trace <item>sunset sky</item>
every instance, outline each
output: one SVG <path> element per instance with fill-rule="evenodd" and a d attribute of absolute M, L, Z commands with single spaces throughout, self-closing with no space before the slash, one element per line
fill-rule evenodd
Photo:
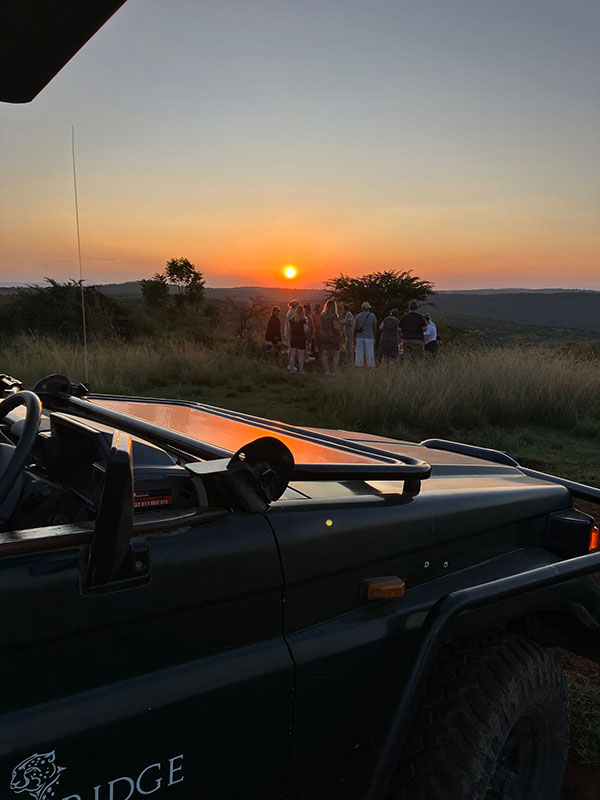
<path fill-rule="evenodd" d="M 78 277 L 71 152 L 71 124 L 75 129 L 83 272 L 89 283 L 119 282 L 153 275 L 170 257 L 186 256 L 204 272 L 209 286 L 284 285 L 284 266 L 296 265 L 295 287 L 313 286 L 341 272 L 356 274 L 388 268 L 411 269 L 441 289 L 487 287 L 600 287 L 600 2 L 593 0 L 129 0 L 30 105 L 0 104 L 1 177 L 0 282 L 21 282 Z"/>

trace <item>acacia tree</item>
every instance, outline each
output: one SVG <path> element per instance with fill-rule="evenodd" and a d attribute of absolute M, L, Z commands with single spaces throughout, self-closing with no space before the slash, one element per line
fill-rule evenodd
<path fill-rule="evenodd" d="M 202 273 L 198 272 L 195 266 L 186 258 L 173 258 L 166 262 L 166 266 L 164 275 L 167 282 L 177 288 L 177 302 L 181 304 L 186 302 L 193 306 L 197 305 L 203 300 L 204 294 L 204 281 Z"/>
<path fill-rule="evenodd" d="M 204 277 L 188 259 L 183 257 L 170 259 L 166 264 L 164 272 L 155 274 L 152 278 L 144 279 L 139 282 L 144 302 L 152 317 L 163 323 L 173 310 L 170 286 L 176 287 L 175 302 L 175 309 L 177 313 L 172 321 L 176 324 L 188 319 L 189 315 L 184 312 L 184 306 L 193 311 L 200 305 L 204 298 Z"/>
<path fill-rule="evenodd" d="M 325 282 L 325 288 L 330 298 L 340 301 L 350 306 L 355 313 L 360 310 L 361 302 L 368 301 L 372 306 L 378 316 L 386 315 L 392 307 L 397 307 L 402 311 L 411 299 L 424 303 L 434 290 L 434 284 L 428 281 L 423 280 L 412 274 L 412 270 L 386 270 L 372 273 L 355 278 L 342 274 Z"/>

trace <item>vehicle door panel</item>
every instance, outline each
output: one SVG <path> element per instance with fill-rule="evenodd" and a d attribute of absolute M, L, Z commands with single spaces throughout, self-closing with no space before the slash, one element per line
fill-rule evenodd
<path fill-rule="evenodd" d="M 148 765 L 161 764 L 144 774 L 138 795 L 162 778 L 159 797 L 246 798 L 280 797 L 287 765 L 292 704 L 292 663 L 281 632 L 281 570 L 272 533 L 261 514 L 229 514 L 206 524 L 145 536 L 150 548 L 151 580 L 147 586 L 93 596 L 82 596 L 80 582 L 87 548 L 73 548 L 0 559 L 0 598 L 11 613 L 4 616 L 0 732 L 1 780 L 10 781 L 11 770 L 32 754 L 54 751 L 57 764 L 65 768 L 56 797 L 80 796 L 85 800 L 126 800 L 130 782 L 117 783 L 111 796 L 110 781 L 122 776 L 134 780 Z"/>
<path fill-rule="evenodd" d="M 397 542 L 400 531 L 407 531 L 417 541 L 431 534 L 431 521 L 410 503 L 374 497 L 351 502 L 322 504 L 310 500 L 284 504 L 268 513 L 281 552 L 285 583 L 285 634 L 297 667 L 295 690 L 296 701 L 287 797 L 293 799 L 343 797 L 348 800 L 364 797 L 376 758 L 390 723 L 418 640 L 418 633 L 406 630 L 396 602 L 368 603 L 360 594 L 363 579 L 404 573 L 406 558 Z"/>

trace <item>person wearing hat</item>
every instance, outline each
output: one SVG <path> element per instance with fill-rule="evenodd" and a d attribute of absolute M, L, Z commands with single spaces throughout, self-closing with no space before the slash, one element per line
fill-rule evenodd
<path fill-rule="evenodd" d="M 408 357 L 411 361 L 423 358 L 425 353 L 424 348 L 424 333 L 427 328 L 427 323 L 424 317 L 417 312 L 418 304 L 415 300 L 409 302 L 408 307 L 409 311 L 401 318 L 399 323 L 402 335 L 403 347 L 404 356 Z"/>
<path fill-rule="evenodd" d="M 361 312 L 358 313 L 355 319 L 354 331 L 355 347 L 355 365 L 361 367 L 365 361 L 368 367 L 372 367 L 375 365 L 374 352 L 375 341 L 377 326 L 377 320 L 375 315 L 371 310 L 371 306 L 369 302 L 363 302 L 361 306 Z"/>

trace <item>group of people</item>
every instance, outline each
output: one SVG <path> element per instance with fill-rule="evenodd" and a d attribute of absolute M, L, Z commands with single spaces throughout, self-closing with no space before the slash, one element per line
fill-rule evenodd
<path fill-rule="evenodd" d="M 348 305 L 342 304 L 339 309 L 336 301 L 329 299 L 323 307 L 319 304 L 302 304 L 296 300 L 291 300 L 282 326 L 280 318 L 281 309 L 275 305 L 267 325 L 265 339 L 270 342 L 273 356 L 277 357 L 283 339 L 289 342 L 287 370 L 291 372 L 303 371 L 305 363 L 320 359 L 325 372 L 335 372 L 339 366 L 341 354 L 345 354 L 346 363 L 353 363 L 359 367 L 365 364 L 370 367 L 375 366 L 376 343 L 379 337 L 378 353 L 381 360 L 397 359 L 400 354 L 411 361 L 423 358 L 428 354 L 436 357 L 438 345 L 437 329 L 429 314 L 419 314 L 417 301 L 411 301 L 408 305 L 408 312 L 400 316 L 399 308 L 393 308 L 380 324 L 369 302 L 363 302 L 359 313 L 355 317 Z"/>

